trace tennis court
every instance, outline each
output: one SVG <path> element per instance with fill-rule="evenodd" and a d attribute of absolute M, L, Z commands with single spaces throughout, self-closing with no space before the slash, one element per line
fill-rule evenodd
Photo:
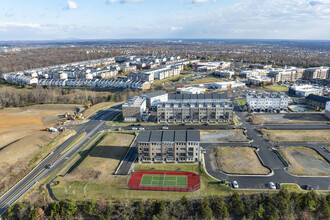
<path fill-rule="evenodd" d="M 165 175 L 149 174 L 144 174 L 141 181 L 140 186 L 153 187 L 170 187 L 183 188 L 187 188 L 187 176 L 185 175 L 169 175 L 163 174 Z"/>

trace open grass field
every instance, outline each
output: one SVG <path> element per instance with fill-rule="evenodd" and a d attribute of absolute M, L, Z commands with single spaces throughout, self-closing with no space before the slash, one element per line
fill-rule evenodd
<path fill-rule="evenodd" d="M 63 181 L 91 181 L 101 183 L 105 181 L 109 181 L 111 176 L 115 171 L 120 162 L 124 157 L 131 143 L 135 136 L 131 134 L 119 133 L 110 133 L 94 148 L 93 148 L 86 158 L 82 162 L 79 166 L 75 168 L 72 172 L 66 175 Z"/>
<path fill-rule="evenodd" d="M 314 150 L 310 148 L 306 147 L 285 147 L 281 146 L 277 148 L 279 152 L 287 163 L 291 165 L 288 168 L 288 172 L 295 175 L 312 176 L 330 176 L 330 164 L 320 155 Z"/>
<path fill-rule="evenodd" d="M 214 147 L 218 169 L 227 173 L 236 174 L 258 174 L 262 175 L 267 174 L 271 171 L 262 165 L 257 156 L 254 148 L 248 147 Z"/>
<path fill-rule="evenodd" d="M 125 199 L 130 199 L 134 200 L 139 199 L 179 199 L 183 196 L 192 198 L 197 196 L 220 195 L 228 195 L 232 192 L 229 186 L 219 184 L 219 181 L 215 180 L 204 173 L 198 165 L 184 164 L 163 165 L 163 164 L 156 165 L 148 164 L 136 164 L 134 169 L 135 171 L 144 170 L 174 171 L 183 171 L 194 172 L 200 175 L 201 181 L 201 189 L 194 192 L 179 192 L 157 191 L 152 191 L 130 190 L 127 185 L 130 176 L 114 176 L 106 182 L 100 183 L 95 183 L 91 181 L 81 181 L 63 182 L 61 176 L 55 180 L 61 183 L 51 188 L 58 199 L 72 198 L 73 197 L 77 199 L 97 199 L 102 196 L 107 199 L 118 201 Z M 85 186 L 85 192 L 83 191 Z"/>
<path fill-rule="evenodd" d="M 202 84 L 213 83 L 221 81 L 219 78 L 211 77 L 204 77 L 206 78 L 198 79 L 199 80 L 189 82 L 189 84 Z"/>
<path fill-rule="evenodd" d="M 287 87 L 282 86 L 278 85 L 272 85 L 268 86 L 265 86 L 265 88 L 276 92 L 288 92 L 289 90 L 289 88 Z"/>
<path fill-rule="evenodd" d="M 245 105 L 246 103 L 246 99 L 241 99 L 234 101 L 239 105 Z"/>
<path fill-rule="evenodd" d="M 244 134 L 242 129 L 231 129 L 229 130 L 201 130 L 200 132 L 201 138 L 201 142 L 204 143 L 211 143 L 230 142 L 241 142 L 248 141 L 248 140 Z"/>
<path fill-rule="evenodd" d="M 90 117 L 92 114 L 100 110 L 109 106 L 109 107 L 115 103 L 111 102 L 102 102 L 97 104 L 96 104 L 87 109 L 83 112 L 83 116 L 86 118 Z"/>
<path fill-rule="evenodd" d="M 177 175 L 162 175 L 148 174 L 144 174 L 141 181 L 140 186 L 155 187 L 169 187 L 186 188 L 187 186 L 187 176 Z"/>
<path fill-rule="evenodd" d="M 330 130 L 272 130 L 262 129 L 263 137 L 268 140 L 275 142 L 329 142 L 330 140 Z"/>
<path fill-rule="evenodd" d="M 253 124 L 324 124 L 329 122 L 330 121 L 326 118 L 325 118 L 323 114 L 303 114 L 305 113 L 299 114 L 294 114 L 290 113 L 292 114 L 255 114 L 251 116 L 250 116 L 252 120 Z"/>

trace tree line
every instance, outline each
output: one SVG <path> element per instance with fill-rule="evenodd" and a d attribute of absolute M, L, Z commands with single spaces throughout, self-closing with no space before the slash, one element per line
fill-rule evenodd
<path fill-rule="evenodd" d="M 33 205 L 28 202 L 17 203 L 9 207 L 7 211 L 3 216 L 4 219 L 34 219 L 38 220 L 45 219 L 130 219 L 134 220 L 149 219 L 249 219 L 323 219 L 321 220 L 330 219 L 330 194 L 324 195 L 317 194 L 313 191 L 306 193 L 300 193 L 294 192 L 290 193 L 286 190 L 282 190 L 277 193 L 263 193 L 257 194 L 241 195 L 235 192 L 231 195 L 226 197 L 216 196 L 189 198 L 183 197 L 178 200 L 139 200 L 135 201 L 127 200 L 109 202 L 102 198 L 97 200 L 75 201 L 74 199 L 68 200 L 63 200 L 49 204 L 42 201 Z"/>
<path fill-rule="evenodd" d="M 133 96 L 142 94 L 142 90 L 132 89 L 126 89 L 118 91 L 94 91 L 79 89 L 71 89 L 55 87 L 43 87 L 39 86 L 31 88 L 24 88 L 24 85 L 20 85 L 16 87 L 0 87 L 0 108 L 17 107 L 22 107 L 37 104 L 88 104 L 86 103 L 96 104 L 102 102 L 119 102 L 124 101 Z"/>

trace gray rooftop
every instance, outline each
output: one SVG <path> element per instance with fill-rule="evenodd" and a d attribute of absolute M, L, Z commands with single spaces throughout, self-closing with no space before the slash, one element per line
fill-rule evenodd
<path fill-rule="evenodd" d="M 177 142 L 181 142 L 194 141 L 199 142 L 200 140 L 200 132 L 198 131 L 179 130 L 177 131 L 140 131 L 138 138 L 137 137 L 137 142 L 160 142 L 164 141 Z"/>
<path fill-rule="evenodd" d="M 158 91 L 157 91 L 149 93 L 143 94 L 142 96 L 150 98 L 157 97 L 158 96 L 167 94 L 167 92 L 162 90 Z"/>
<path fill-rule="evenodd" d="M 182 100 L 199 99 L 199 100 L 206 99 L 225 99 L 225 97 L 224 95 L 212 93 L 213 94 L 169 94 L 168 97 L 169 100 Z"/>

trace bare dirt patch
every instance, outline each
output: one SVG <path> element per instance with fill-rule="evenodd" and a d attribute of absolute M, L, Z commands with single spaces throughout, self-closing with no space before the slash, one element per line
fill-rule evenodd
<path fill-rule="evenodd" d="M 322 124 L 327 123 L 330 121 L 322 114 L 255 114 L 249 117 L 252 119 L 253 124 Z"/>
<path fill-rule="evenodd" d="M 330 167 L 328 162 L 320 155 L 314 150 L 310 148 L 306 147 L 285 147 L 281 146 L 277 148 L 279 152 L 287 163 L 291 165 L 288 168 L 288 172 L 295 175 L 318 176 L 330 176 Z"/>
<path fill-rule="evenodd" d="M 272 130 L 262 129 L 263 137 L 268 140 L 275 142 L 329 142 L 330 140 L 330 130 Z"/>
<path fill-rule="evenodd" d="M 242 129 L 232 129 L 230 130 L 204 130 L 200 131 L 201 137 L 201 142 L 204 143 L 212 143 L 231 142 L 244 142 L 248 140 L 244 134 Z"/>
<path fill-rule="evenodd" d="M 217 162 L 218 169 L 227 173 L 236 174 L 256 174 L 263 175 L 267 174 L 271 171 L 262 165 L 257 156 L 254 148 L 248 147 L 215 147 L 214 150 Z"/>
<path fill-rule="evenodd" d="M 75 181 L 85 181 L 102 182 L 106 180 L 114 173 L 116 168 L 124 157 L 131 143 L 134 138 L 134 135 L 121 133 L 110 133 L 95 147 L 78 167 L 71 173 L 66 175 L 63 180 L 68 182 Z"/>
<path fill-rule="evenodd" d="M 0 194 L 2 193 L 12 185 L 22 176 L 29 172 L 36 164 L 50 152 L 70 137 L 75 133 L 71 130 L 67 130 L 60 135 L 59 136 L 57 132 L 52 134 L 48 132 L 44 131 L 34 131 L 33 134 L 25 136 L 18 140 L 5 146 L 0 149 Z"/>

